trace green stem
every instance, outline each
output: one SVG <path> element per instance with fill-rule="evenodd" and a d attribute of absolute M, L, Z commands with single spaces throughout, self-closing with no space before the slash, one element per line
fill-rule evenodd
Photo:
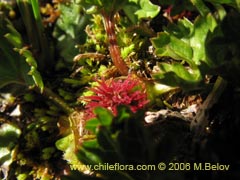
<path fill-rule="evenodd" d="M 49 69 L 52 67 L 53 63 L 53 48 L 47 39 L 42 22 L 40 13 L 38 1 L 36 0 L 16 0 L 17 4 L 20 11 L 21 16 L 25 26 L 29 42 L 30 45 L 33 51 L 33 53 L 37 58 L 40 73 L 41 72 L 45 72 L 47 67 Z"/>

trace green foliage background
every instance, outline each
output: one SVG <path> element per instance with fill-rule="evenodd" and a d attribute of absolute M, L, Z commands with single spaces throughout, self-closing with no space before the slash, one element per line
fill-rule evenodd
<path fill-rule="evenodd" d="M 186 92 L 208 92 L 213 83 L 206 83 L 206 77 L 222 77 L 234 90 L 239 91 L 240 59 L 240 24 L 240 1 L 234 0 L 211 1 L 205 0 L 158 1 L 138 0 L 86 0 L 59 2 L 30 0 L 0 1 L 0 152 L 1 178 L 22 180 L 29 179 L 137 179 L 165 179 L 174 177 L 183 180 L 187 175 L 181 172 L 175 174 L 154 172 L 98 171 L 92 172 L 87 175 L 80 171 L 72 172 L 70 168 L 85 164 L 113 163 L 132 164 L 155 164 L 161 161 L 168 162 L 174 161 L 183 162 L 192 160 L 191 149 L 185 154 L 180 150 L 189 148 L 185 142 L 191 135 L 189 124 L 177 121 L 177 126 L 170 126 L 171 132 L 166 131 L 168 124 L 154 130 L 143 125 L 144 109 L 134 114 L 126 107 L 120 105 L 118 113 L 115 117 L 107 110 L 100 107 L 95 110 L 97 117 L 87 122 L 83 122 L 82 115 L 84 108 L 84 103 L 77 98 L 91 93 L 86 87 L 94 85 L 94 77 L 116 77 L 109 55 L 107 38 L 101 16 L 103 12 L 115 17 L 116 23 L 116 33 L 122 56 L 132 71 L 142 78 L 150 79 L 152 83 L 145 82 L 149 88 L 149 96 L 152 100 L 149 110 L 157 110 L 165 107 L 163 102 L 167 92 L 175 93 L 176 88 L 180 88 Z M 40 12 L 48 2 L 53 9 L 61 13 L 55 23 L 42 24 L 47 15 Z M 168 85 L 167 89 L 156 89 L 155 85 L 161 84 Z M 170 6 L 171 11 L 168 15 L 166 11 Z M 154 48 L 153 52 L 149 51 L 149 47 Z M 176 125 L 175 120 L 169 124 Z"/>

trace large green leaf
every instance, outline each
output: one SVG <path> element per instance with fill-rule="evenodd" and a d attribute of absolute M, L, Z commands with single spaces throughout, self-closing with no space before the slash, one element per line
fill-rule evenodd
<path fill-rule="evenodd" d="M 157 37 L 152 39 L 153 46 L 156 48 L 155 53 L 159 56 L 164 57 L 162 56 L 170 57 L 175 60 L 178 60 L 172 64 L 160 63 L 160 71 L 154 77 L 161 82 L 165 83 L 172 86 L 180 86 L 184 88 L 189 88 L 191 84 L 195 84 L 193 87 L 199 83 L 201 83 L 204 78 L 205 73 L 215 64 L 209 58 L 206 51 L 206 42 L 208 39 L 209 34 L 213 32 L 218 26 L 217 19 L 214 14 L 209 13 L 207 14 L 203 12 L 204 16 L 198 16 L 193 23 L 185 18 L 181 19 L 175 24 L 171 24 L 165 28 L 164 32 L 160 32 Z M 226 14 L 224 9 L 219 7 L 217 11 L 219 19 L 220 21 Z M 187 63 L 183 66 L 179 60 Z"/>
<path fill-rule="evenodd" d="M 37 85 L 40 89 L 42 93 L 44 85 L 40 74 L 37 69 L 37 63 L 31 51 L 27 50 L 23 45 L 24 44 L 21 36 L 14 27 L 11 22 L 6 19 L 1 18 L 0 31 L 0 59 L 1 57 L 0 64 L 0 88 L 9 84 L 15 83 L 27 86 L 32 86 Z M 5 22 L 6 26 L 1 25 Z"/>
<path fill-rule="evenodd" d="M 156 54 L 160 56 L 168 56 L 174 59 L 179 60 L 183 60 L 187 61 L 191 65 L 200 65 L 202 60 L 206 62 L 204 63 L 208 63 L 205 51 L 205 43 L 208 33 L 208 32 L 212 32 L 217 25 L 215 18 L 211 13 L 206 16 L 200 16 L 196 19 L 194 23 L 192 23 L 186 18 L 179 20 L 178 24 L 169 26 L 165 31 L 158 34 L 158 37 L 152 39 L 152 42 L 156 49 Z"/>

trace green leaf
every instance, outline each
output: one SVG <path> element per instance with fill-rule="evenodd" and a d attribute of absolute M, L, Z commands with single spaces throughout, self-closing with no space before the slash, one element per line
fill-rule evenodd
<path fill-rule="evenodd" d="M 173 24 L 167 27 L 164 32 L 160 32 L 157 37 L 152 39 L 152 43 L 155 48 L 155 53 L 159 56 L 166 56 L 178 61 L 176 61 L 172 64 L 161 63 L 159 64 L 160 70 L 154 77 L 162 82 L 174 87 L 179 86 L 183 88 L 191 88 L 190 84 L 193 84 L 193 88 L 202 82 L 204 76 L 206 72 L 208 72 L 211 67 L 213 67 L 213 62 L 210 60 L 206 51 L 206 43 L 207 39 L 212 32 L 217 28 L 218 24 L 216 18 L 213 14 L 209 13 L 210 14 L 204 14 L 204 16 L 198 16 L 193 23 L 186 18 L 178 20 L 177 24 Z M 217 10 L 219 15 L 220 20 L 224 17 L 224 10 L 220 6 Z M 183 66 L 179 61 L 183 61 L 187 63 Z"/>
<path fill-rule="evenodd" d="M 182 40 L 175 37 L 176 36 L 171 35 L 166 32 L 162 32 L 158 34 L 158 37 L 153 39 L 152 41 L 154 46 L 157 47 L 155 52 L 156 52 L 157 55 L 162 56 L 168 56 L 173 58 L 177 60 L 184 60 L 193 65 L 192 61 L 191 60 L 193 56 L 193 52 L 192 49 L 189 44 Z"/>
<path fill-rule="evenodd" d="M 182 86 L 189 87 L 187 88 L 191 87 L 193 88 L 195 84 L 201 82 L 202 78 L 200 71 L 197 69 L 193 70 L 189 70 L 192 72 L 191 73 L 182 65 L 178 63 L 171 64 L 161 63 L 159 66 L 159 67 L 164 73 L 162 74 L 160 73 L 153 76 L 161 82 L 170 86 L 175 86 L 179 84 Z"/>
<path fill-rule="evenodd" d="M 94 149 L 99 148 L 99 143 L 98 145 L 97 139 L 90 139 L 92 140 L 87 140 L 83 142 L 82 147 L 84 147 L 86 149 Z"/>
<path fill-rule="evenodd" d="M 130 118 L 131 116 L 132 115 L 130 110 L 129 107 L 123 106 L 121 105 L 117 107 L 117 112 L 118 112 L 116 117 L 114 119 L 114 123 L 118 124 L 122 123 L 126 120 Z"/>
<path fill-rule="evenodd" d="M 74 142 L 74 139 L 73 134 L 71 134 L 67 136 L 62 138 L 62 139 L 57 140 L 55 144 L 57 148 L 58 149 L 62 151 L 66 151 Z"/>
<path fill-rule="evenodd" d="M 23 42 L 20 33 L 18 33 L 14 26 L 7 19 L 3 19 L 1 23 L 7 23 L 6 27 L 0 26 L 0 58 L 1 56 L 0 65 L 0 88 L 12 83 L 19 84 L 27 86 L 33 86 L 35 85 L 39 87 L 41 92 L 43 92 L 44 85 L 40 74 L 37 69 L 37 62 L 33 56 L 32 52 L 23 47 Z"/>
<path fill-rule="evenodd" d="M 5 167 L 9 168 L 9 167 L 13 160 L 16 148 L 15 149 L 19 136 L 20 138 L 21 132 L 21 131 L 19 127 L 15 125 L 9 123 L 5 123 L 0 126 L 0 168 L 3 163 Z"/>
<path fill-rule="evenodd" d="M 31 66 L 31 69 L 28 74 L 31 75 L 37 87 L 39 87 L 40 90 L 42 94 L 43 93 L 44 87 L 44 86 L 41 75 L 40 74 L 34 66 Z"/>
<path fill-rule="evenodd" d="M 41 20 L 41 16 L 39 7 L 38 0 L 30 0 L 31 2 L 32 7 L 34 16 L 38 23 L 39 20 L 40 22 Z"/>
<path fill-rule="evenodd" d="M 82 29 L 82 31 L 85 27 L 85 22 L 84 22 L 87 15 L 84 15 L 84 13 L 82 17 L 80 13 L 81 11 L 81 6 L 75 3 L 73 3 L 67 4 L 63 3 L 59 5 L 59 10 L 61 11 L 61 15 L 57 21 L 56 23 L 56 27 L 60 29 L 68 35 L 73 39 L 79 36 L 79 30 Z"/>
<path fill-rule="evenodd" d="M 123 7 L 123 9 L 126 14 L 132 22 L 132 23 L 137 24 L 137 22 L 143 18 L 154 18 L 160 11 L 160 6 L 155 5 L 150 2 L 151 1 L 145 0 L 128 0 L 128 4 L 127 2 Z"/>
<path fill-rule="evenodd" d="M 10 23 L 10 21 L 8 25 L 7 23 L 7 27 L 9 31 L 9 33 L 5 34 L 5 38 L 8 39 L 9 42 L 15 46 L 13 47 L 20 48 L 24 45 L 23 44 L 22 40 L 21 35 Z"/>
<path fill-rule="evenodd" d="M 19 54 L 25 57 L 25 59 L 29 66 L 33 66 L 33 67 L 37 68 L 37 63 L 35 59 L 32 54 L 32 52 L 24 48 L 20 49 L 15 48 L 16 51 L 20 53 Z"/>
<path fill-rule="evenodd" d="M 187 19 L 186 18 L 179 20 L 177 24 L 170 25 L 169 27 L 165 29 L 166 32 L 163 32 L 159 34 L 158 39 L 153 38 L 152 42 L 155 47 L 156 45 L 156 52 L 157 54 L 161 54 L 166 49 L 170 51 L 169 53 L 168 51 L 169 56 L 177 60 L 177 56 L 175 54 L 179 54 L 179 48 L 180 46 L 184 47 L 184 52 L 185 52 L 186 47 L 185 49 L 184 43 L 188 44 L 192 49 L 192 55 L 191 57 L 190 53 L 181 53 L 181 59 L 184 60 L 188 59 L 191 61 L 186 61 L 191 65 L 193 65 L 192 60 L 194 61 L 194 64 L 199 65 L 201 64 L 201 61 L 203 61 L 208 64 L 209 64 L 208 60 L 206 56 L 205 47 L 205 42 L 209 32 L 210 33 L 214 31 L 214 30 L 217 26 L 217 22 L 214 16 L 214 15 L 209 13 L 204 16 L 199 16 L 195 19 L 194 23 L 191 22 Z M 222 20 L 225 15 L 224 10 L 220 6 L 217 12 Z M 176 53 L 171 48 L 167 49 L 166 46 L 177 46 L 176 51 L 177 49 L 177 53 Z M 159 39 L 163 39 L 167 39 L 164 41 Z M 157 50 L 159 46 L 161 49 Z M 175 40 L 176 37 L 179 40 Z M 165 37 L 163 37 L 164 35 L 163 34 L 165 33 Z M 173 39 L 174 41 L 171 40 Z M 176 44 L 174 45 L 171 44 Z"/>
<path fill-rule="evenodd" d="M 11 124 L 5 123 L 6 124 L 2 124 L 0 128 L 0 147 L 7 147 L 12 146 L 15 142 L 16 144 L 16 142 L 20 135 L 21 134 L 21 130 L 16 126 Z"/>
<path fill-rule="evenodd" d="M 0 46 L 0 57 L 1 55 L 0 63 L 0 88 L 1 88 L 7 85 L 13 83 L 20 82 L 22 81 L 18 78 L 22 76 L 21 75 L 19 71 L 18 69 L 17 71 L 17 63 L 16 65 L 13 63 L 15 59 L 15 56 L 16 58 L 18 57 L 13 54 L 15 53 L 12 54 L 6 50 L 4 49 L 6 48 Z M 4 57 L 5 56 L 8 56 L 8 58 Z M 4 55 L 3 57 L 2 54 L 4 54 Z"/>
<path fill-rule="evenodd" d="M 193 4 L 198 10 L 202 16 L 203 16 L 207 15 L 210 11 L 208 7 L 207 7 L 203 1 L 204 0 L 191 0 L 191 1 Z"/>
<path fill-rule="evenodd" d="M 86 35 L 85 29 L 86 25 L 90 23 L 90 15 L 82 13 L 82 6 L 75 2 L 76 1 L 71 0 L 71 3 L 63 3 L 59 4 L 59 11 L 61 11 L 61 16 L 57 19 L 56 24 L 54 27 L 53 35 L 57 40 L 57 49 L 60 53 L 60 56 L 67 62 L 71 62 L 71 64 L 73 59 L 79 52 L 79 51 L 75 46 L 78 44 L 83 44 L 85 41 L 87 36 Z"/>
<path fill-rule="evenodd" d="M 121 51 L 121 55 L 123 59 L 127 58 L 130 53 L 134 51 L 134 49 L 135 45 L 133 44 L 132 44 L 130 46 L 122 48 Z"/>
<path fill-rule="evenodd" d="M 137 15 L 138 19 L 147 18 L 154 18 L 160 11 L 160 6 L 155 5 L 150 2 L 152 1 L 146 0 L 130 0 L 128 1 L 133 2 L 139 5 L 140 6 L 138 10 L 134 13 Z"/>
<path fill-rule="evenodd" d="M 194 61 L 196 65 L 200 65 L 202 60 L 203 61 L 210 65 L 210 63 L 208 60 L 206 53 L 205 43 L 208 35 L 208 33 L 213 32 L 216 27 L 217 27 L 217 23 L 215 19 L 212 14 L 209 14 L 205 17 L 198 17 L 195 22 L 194 25 L 194 33 L 192 38 L 190 38 L 190 45 L 194 51 L 193 60 Z"/>
<path fill-rule="evenodd" d="M 94 110 L 94 112 L 96 115 L 99 121 L 102 126 L 110 126 L 112 122 L 113 116 L 113 114 L 108 110 L 104 108 L 100 107 L 96 107 Z"/>
<path fill-rule="evenodd" d="M 95 118 L 88 120 L 86 123 L 85 128 L 90 131 L 94 133 L 96 133 L 97 129 L 97 128 L 100 124 L 99 120 L 96 118 Z"/>

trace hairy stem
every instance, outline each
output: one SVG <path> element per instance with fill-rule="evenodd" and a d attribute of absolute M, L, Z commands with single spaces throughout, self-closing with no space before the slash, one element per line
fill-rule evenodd
<path fill-rule="evenodd" d="M 121 52 L 119 47 L 117 43 L 117 40 L 115 31 L 115 27 L 114 19 L 112 15 L 108 15 L 104 12 L 102 12 L 103 18 L 103 20 L 104 24 L 108 39 L 109 43 L 109 50 L 113 63 L 121 75 L 127 75 L 128 73 L 128 68 L 126 64 L 121 56 Z"/>

